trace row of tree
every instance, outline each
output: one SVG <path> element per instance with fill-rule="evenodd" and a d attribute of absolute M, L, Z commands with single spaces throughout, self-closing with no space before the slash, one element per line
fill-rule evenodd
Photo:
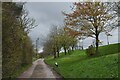
<path fill-rule="evenodd" d="M 32 56 L 34 52 L 33 49 L 32 43 L 29 37 L 28 36 L 28 32 L 34 27 L 36 26 L 34 24 L 35 22 L 36 21 L 28 16 L 28 12 L 26 11 L 24 7 L 24 3 L 7 2 L 3 2 L 2 5 L 2 77 L 5 78 L 12 77 L 17 73 L 15 72 L 20 71 L 21 67 L 25 66 L 26 65 L 32 64 Z"/>
<path fill-rule="evenodd" d="M 95 40 L 96 49 L 96 53 L 99 53 L 98 48 L 100 40 L 99 37 L 100 33 L 104 33 L 103 32 L 107 34 L 118 27 L 117 25 L 118 21 L 118 13 L 117 9 L 118 7 L 118 3 L 114 2 L 77 2 L 79 3 L 74 3 L 73 6 L 73 11 L 71 13 L 67 13 L 63 12 L 63 13 L 65 16 L 65 25 L 69 28 L 73 30 L 77 30 L 75 31 L 80 33 L 79 37 L 80 36 L 83 36 L 95 38 L 96 42 Z M 107 36 L 109 36 L 108 34 Z"/>
<path fill-rule="evenodd" d="M 69 35 L 71 34 L 67 33 L 69 32 L 65 30 L 65 27 L 60 28 L 60 27 L 53 25 L 53 26 L 48 36 L 43 45 L 44 45 L 43 52 L 44 50 L 44 53 L 49 55 L 50 54 L 54 55 L 54 58 L 59 57 L 59 54 L 61 50 L 64 50 L 66 56 L 67 52 L 68 54 L 70 50 L 74 50 L 74 48 L 77 42 L 77 39 L 74 37 Z"/>
<path fill-rule="evenodd" d="M 77 42 L 77 38 L 82 39 L 86 39 L 84 38 L 90 37 L 95 38 L 96 41 L 95 42 L 96 51 L 95 52 L 96 54 L 99 53 L 98 49 L 100 41 L 99 36 L 100 34 L 104 32 L 108 37 L 110 35 L 108 35 L 114 28 L 115 30 L 118 26 L 117 27 L 118 19 L 118 7 L 119 3 L 113 2 L 80 2 L 76 3 L 73 3 L 73 7 L 71 12 L 69 13 L 67 13 L 63 12 L 63 13 L 65 17 L 64 23 L 65 22 L 63 30 L 61 30 L 56 27 L 56 29 L 54 28 L 55 29 L 50 31 L 52 31 L 49 36 L 49 37 L 45 43 L 44 46 L 44 52 L 46 51 L 50 53 L 54 53 L 54 57 L 56 57 L 56 53 L 57 53 L 59 58 L 59 51 L 63 48 L 66 55 L 66 50 L 69 50 L 70 47 L 74 47 L 74 46 Z"/>

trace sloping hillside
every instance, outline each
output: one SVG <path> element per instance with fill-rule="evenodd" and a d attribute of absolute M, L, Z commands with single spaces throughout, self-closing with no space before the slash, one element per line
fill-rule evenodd
<path fill-rule="evenodd" d="M 90 57 L 86 56 L 85 51 L 86 50 L 80 51 L 81 50 L 77 50 L 73 52 L 71 52 L 70 56 L 69 54 L 64 56 L 64 54 L 61 54 L 59 58 L 53 59 L 53 57 L 49 57 L 45 59 L 45 62 L 51 66 L 59 73 L 65 78 L 114 78 L 118 77 L 118 52 L 119 54 L 118 49 L 118 44 L 110 44 L 112 45 L 103 46 L 99 47 L 100 52 L 100 56 L 101 55 L 103 56 L 95 57 Z M 59 67 L 56 67 L 54 63 L 57 62 L 58 62 Z"/>
<path fill-rule="evenodd" d="M 103 46 L 101 46 L 99 48 L 100 55 L 105 55 L 117 53 L 119 52 L 118 49 L 120 45 L 120 43 L 116 44 L 112 44 Z"/>

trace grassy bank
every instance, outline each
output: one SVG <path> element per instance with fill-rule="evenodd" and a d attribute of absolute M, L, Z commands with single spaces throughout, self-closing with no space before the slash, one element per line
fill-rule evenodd
<path fill-rule="evenodd" d="M 99 50 L 100 54 L 98 55 L 102 56 L 111 54 L 118 53 L 119 52 L 118 48 L 120 47 L 120 43 L 116 44 L 113 44 L 102 46 L 99 47 Z"/>
<path fill-rule="evenodd" d="M 59 58 L 53 59 L 53 57 L 49 57 L 45 59 L 45 62 L 51 66 L 59 73 L 65 78 L 114 78 L 118 77 L 118 53 L 117 55 L 118 51 L 118 44 L 114 44 L 107 46 L 103 46 L 99 47 L 100 52 L 101 56 L 97 57 L 89 57 L 85 54 L 85 50 L 82 51 L 78 50 L 75 51 L 70 53 L 70 56 L 69 54 L 67 55 L 61 54 Z M 59 66 L 60 67 L 56 67 L 54 63 L 57 62 L 58 62 Z"/>

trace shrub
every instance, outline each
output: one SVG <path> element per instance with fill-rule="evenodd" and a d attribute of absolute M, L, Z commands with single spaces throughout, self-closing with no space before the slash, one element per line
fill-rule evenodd
<path fill-rule="evenodd" d="M 86 54 L 89 56 L 93 56 L 95 53 L 95 47 L 94 49 L 93 45 L 91 45 L 87 48 L 89 49 L 86 49 Z"/>

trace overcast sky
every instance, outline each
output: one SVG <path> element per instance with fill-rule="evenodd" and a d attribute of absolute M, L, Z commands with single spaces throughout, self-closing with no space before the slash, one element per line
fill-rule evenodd
<path fill-rule="evenodd" d="M 27 2 L 25 6 L 26 8 L 29 12 L 30 17 L 34 18 L 36 20 L 36 24 L 38 24 L 38 26 L 31 31 L 29 35 L 31 38 L 34 44 L 36 40 L 39 36 L 39 39 L 41 39 L 48 34 L 50 29 L 53 24 L 59 25 L 63 25 L 64 15 L 63 17 L 62 11 L 66 11 L 67 12 L 71 11 L 70 5 L 72 5 L 72 3 L 64 2 Z"/>
<path fill-rule="evenodd" d="M 33 42 L 34 43 L 38 37 L 41 39 L 49 33 L 49 30 L 52 24 L 62 25 L 63 23 L 64 17 L 62 13 L 61 12 L 63 11 L 70 12 L 71 10 L 70 6 L 72 6 L 72 3 L 68 2 L 27 2 L 25 6 L 26 8 L 29 12 L 29 16 L 35 19 L 37 24 L 39 25 L 31 31 L 29 35 L 31 38 Z M 113 36 L 109 37 L 110 44 L 111 43 L 117 43 L 118 41 L 118 30 L 113 30 L 115 31 L 111 32 Z M 89 46 L 92 42 L 93 39 L 91 38 L 86 38 L 88 39 L 84 40 L 84 47 L 85 47 Z M 106 35 L 102 34 L 101 34 L 99 38 L 101 38 L 99 39 L 104 42 L 103 43 L 105 46 L 107 43 Z M 41 44 L 40 46 L 42 47 Z"/>

